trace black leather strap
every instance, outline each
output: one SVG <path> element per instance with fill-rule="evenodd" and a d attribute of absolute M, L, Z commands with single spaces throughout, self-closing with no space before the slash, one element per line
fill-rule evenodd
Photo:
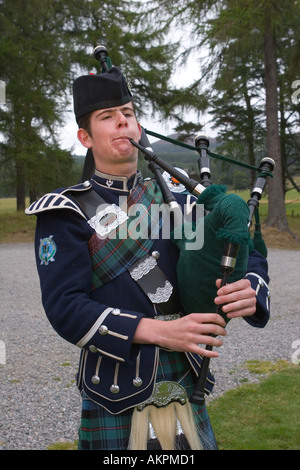
<path fill-rule="evenodd" d="M 172 285 L 172 292 L 168 300 L 163 302 L 153 302 L 151 293 L 152 294 L 155 294 L 159 289 L 164 290 L 167 282 L 171 287 L 171 283 L 169 282 L 167 277 L 157 264 L 145 273 L 138 279 L 132 276 L 137 283 L 150 300 L 154 303 L 159 310 L 163 314 L 171 314 L 180 312 L 182 307 L 180 302 L 179 295 Z M 142 260 L 135 263 L 129 270 L 131 276 L 134 269 L 146 259 L 152 256 L 146 255 Z"/>
<path fill-rule="evenodd" d="M 165 284 L 168 279 L 161 269 L 157 265 L 146 274 L 136 281 L 145 294 L 149 297 L 149 293 L 155 293 L 160 288 L 164 288 Z M 86 215 L 87 219 L 91 219 L 96 213 L 98 205 L 107 204 L 101 196 L 100 196 L 91 188 L 90 190 L 79 193 L 71 193 L 72 196 L 77 202 Z M 159 303 L 155 303 L 161 314 L 165 314 L 178 313 L 181 309 L 181 305 L 178 293 L 174 288 L 168 301 Z M 131 272 L 139 262 L 137 262 L 129 271 Z"/>
<path fill-rule="evenodd" d="M 90 190 L 84 192 L 76 193 L 71 193 L 72 198 L 74 198 L 80 206 L 86 215 L 88 219 L 90 219 L 94 216 L 95 216 L 97 209 L 98 206 L 102 204 L 107 204 L 101 196 L 100 197 L 92 187 Z"/>

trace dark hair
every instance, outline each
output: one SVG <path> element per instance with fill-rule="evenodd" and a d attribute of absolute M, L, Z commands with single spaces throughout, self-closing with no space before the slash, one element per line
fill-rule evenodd
<path fill-rule="evenodd" d="M 90 123 L 91 119 L 91 116 L 92 112 L 90 113 L 88 113 L 83 116 L 79 118 L 78 123 L 78 127 L 86 130 L 90 137 L 92 137 L 91 127 Z"/>

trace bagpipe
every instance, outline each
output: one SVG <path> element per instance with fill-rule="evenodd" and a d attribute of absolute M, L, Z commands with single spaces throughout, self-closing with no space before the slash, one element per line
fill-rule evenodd
<path fill-rule="evenodd" d="M 216 311 L 228 322 L 227 316 L 222 314 L 222 306 L 215 307 L 214 299 L 216 295 L 216 279 L 221 278 L 223 287 L 228 281 L 233 282 L 243 278 L 246 272 L 250 250 L 254 247 L 266 257 L 266 248 L 259 232 L 259 223 L 258 208 L 268 177 L 272 177 L 272 173 L 275 164 L 273 159 L 266 157 L 262 159 L 258 167 L 252 167 L 227 157 L 227 161 L 254 169 L 259 172 L 247 203 L 239 195 L 227 193 L 225 186 L 213 184 L 211 180 L 210 163 L 210 156 L 216 156 L 209 151 L 209 139 L 205 136 L 197 136 L 195 140 L 195 146 L 187 146 L 198 155 L 198 162 L 200 177 L 200 182 L 192 179 L 160 158 L 152 149 L 147 134 L 156 135 L 150 131 L 142 128 L 141 140 L 137 142 L 130 140 L 131 144 L 143 154 L 161 189 L 164 200 L 174 215 L 174 228 L 178 220 L 182 222 L 182 217 L 175 218 L 182 210 L 161 171 L 163 170 L 185 187 L 188 192 L 195 196 L 197 204 L 203 204 L 206 215 L 193 222 L 194 226 L 203 233 L 203 243 L 200 249 L 191 249 L 191 241 L 189 236 L 173 237 L 173 241 L 178 247 L 180 252 L 177 267 L 177 275 L 179 295 L 185 315 L 194 312 L 203 313 Z M 203 356 L 202 364 L 193 395 L 190 398 L 190 402 L 202 405 L 205 400 L 204 390 L 210 359 Z M 94 51 L 95 58 L 100 62 L 103 71 L 108 71 L 111 65 L 106 48 L 102 46 L 97 46 Z M 86 156 L 83 172 L 82 181 L 91 177 L 93 170 L 93 157 L 90 149 Z M 256 219 L 255 235 L 253 240 L 250 235 L 250 230 L 254 214 Z M 182 143 L 157 134 L 162 139 L 170 141 L 176 145 L 182 145 Z M 207 345 L 206 350 L 212 350 L 211 346 Z"/>

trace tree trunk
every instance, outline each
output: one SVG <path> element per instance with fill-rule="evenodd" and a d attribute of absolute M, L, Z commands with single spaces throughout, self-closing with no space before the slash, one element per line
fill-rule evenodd
<path fill-rule="evenodd" d="M 16 165 L 16 192 L 17 206 L 17 210 L 24 211 L 25 209 L 25 178 L 24 163 L 23 161 L 18 159 Z"/>
<path fill-rule="evenodd" d="M 247 84 L 247 78 L 246 74 L 242 77 L 243 83 L 243 94 L 246 105 L 246 110 L 247 110 L 246 114 L 248 126 L 247 127 L 246 136 L 245 134 L 247 144 L 248 152 L 248 163 L 253 166 L 255 166 L 254 136 L 255 133 L 254 128 L 254 124 L 255 122 L 253 109 L 251 103 L 251 99 L 248 91 Z M 252 190 L 255 179 L 257 175 L 255 170 L 250 170 L 250 190 Z"/>
<path fill-rule="evenodd" d="M 284 193 L 282 171 L 281 151 L 280 142 L 278 116 L 278 85 L 275 40 L 270 19 L 270 15 L 267 15 L 267 20 L 266 29 L 264 37 L 265 77 L 266 99 L 266 126 L 267 148 L 267 155 L 275 161 L 275 167 L 273 174 L 274 178 L 270 178 L 268 184 L 268 215 L 266 221 L 266 225 L 278 228 L 279 231 L 289 231 L 285 207 Z"/>

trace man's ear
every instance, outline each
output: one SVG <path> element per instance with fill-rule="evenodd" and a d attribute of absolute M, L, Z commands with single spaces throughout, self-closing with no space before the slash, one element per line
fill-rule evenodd
<path fill-rule="evenodd" d="M 141 137 L 142 129 L 140 123 L 138 121 L 138 126 L 140 134 L 139 137 L 139 141 Z"/>
<path fill-rule="evenodd" d="M 79 128 L 77 132 L 77 137 L 80 142 L 83 146 L 87 148 L 91 148 L 92 147 L 92 143 L 91 138 L 87 131 L 85 129 L 81 128 Z"/>

